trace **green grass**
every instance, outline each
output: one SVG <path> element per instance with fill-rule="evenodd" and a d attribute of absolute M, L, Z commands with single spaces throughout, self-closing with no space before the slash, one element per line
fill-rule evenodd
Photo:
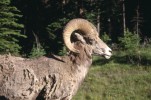
<path fill-rule="evenodd" d="M 95 64 L 92 66 L 85 80 L 79 90 L 77 94 L 77 95 L 74 96 L 73 100 L 151 100 L 151 66 L 139 66 L 128 64 L 117 63 L 113 61 L 111 61 L 101 65 Z"/>

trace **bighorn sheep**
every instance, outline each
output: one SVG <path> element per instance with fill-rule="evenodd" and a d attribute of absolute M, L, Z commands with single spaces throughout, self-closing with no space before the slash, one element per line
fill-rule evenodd
<path fill-rule="evenodd" d="M 103 56 L 108 59 L 112 56 L 111 50 L 99 37 L 97 32 L 95 26 L 86 20 L 82 19 L 78 18 L 80 19 L 74 19 L 68 22 L 63 32 L 63 37 L 65 45 L 66 45 L 70 52 L 65 56 L 60 57 L 58 56 L 46 57 L 42 57 L 34 59 L 30 59 L 18 57 L 2 55 L 0 55 L 0 100 L 54 100 L 70 100 L 77 91 L 81 83 L 84 79 L 88 71 L 90 66 L 92 63 L 92 55 L 94 55 Z"/>

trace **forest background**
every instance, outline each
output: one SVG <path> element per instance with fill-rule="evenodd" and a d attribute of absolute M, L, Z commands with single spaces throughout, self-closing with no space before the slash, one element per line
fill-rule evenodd
<path fill-rule="evenodd" d="M 146 100 L 151 98 L 151 76 L 150 72 L 151 60 L 151 19 L 151 8 L 150 4 L 148 0 L 0 0 L 0 54 L 6 54 L 10 53 L 13 55 L 27 57 L 31 58 L 46 55 L 53 53 L 59 55 L 63 55 L 67 52 L 62 39 L 62 32 L 64 27 L 68 21 L 74 18 L 83 18 L 88 20 L 94 24 L 100 34 L 100 38 L 106 42 L 113 50 L 113 56 L 109 61 L 103 60 L 105 59 L 95 57 L 94 60 L 93 67 L 90 73 L 96 73 L 89 75 L 80 91 L 75 100 L 100 100 L 100 98 L 108 100 L 118 100 L 115 98 L 125 98 L 129 99 L 132 98 L 138 100 L 138 98 Z M 96 85 L 95 83 L 104 84 L 100 86 Z M 97 80 L 94 80 L 94 76 L 98 78 Z M 95 84 L 90 88 L 90 84 Z M 86 92 L 89 90 L 90 94 Z M 103 61 L 100 63 L 100 59 Z M 104 67 L 100 67 L 101 64 Z M 100 70 L 103 70 L 103 74 Z M 103 81 L 104 83 L 99 83 Z M 88 86 L 89 88 L 85 88 Z"/>
<path fill-rule="evenodd" d="M 62 31 L 66 23 L 70 20 L 74 18 L 83 18 L 88 20 L 92 22 L 97 28 L 99 33 L 102 38 L 108 36 L 108 43 L 113 46 L 113 44 L 119 45 L 121 42 L 119 37 L 124 37 L 124 33 L 128 32 L 133 35 L 137 34 L 140 39 L 139 43 L 144 44 L 150 41 L 151 33 L 150 35 L 151 27 L 151 15 L 149 10 L 151 7 L 147 1 L 139 0 L 109 0 L 110 1 L 104 0 L 48 0 L 0 0 L 0 34 L 1 32 L 0 41 L 1 39 L 0 48 L 0 53 L 8 53 L 6 52 L 14 53 L 19 53 L 28 56 L 33 53 L 40 49 L 40 51 L 47 54 L 51 52 L 57 54 L 63 51 L 59 51 L 64 47 L 62 39 Z"/>

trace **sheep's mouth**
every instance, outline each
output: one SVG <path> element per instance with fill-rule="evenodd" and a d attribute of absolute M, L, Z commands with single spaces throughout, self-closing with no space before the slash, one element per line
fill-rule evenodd
<path fill-rule="evenodd" d="M 103 56 L 107 59 L 110 59 L 111 55 L 105 55 Z"/>
<path fill-rule="evenodd" d="M 105 59 L 110 59 L 111 55 L 105 54 L 103 55 Z"/>
<path fill-rule="evenodd" d="M 101 54 L 93 54 L 96 56 L 102 56 L 106 59 L 110 59 L 111 55 L 104 54 L 100 53 Z"/>

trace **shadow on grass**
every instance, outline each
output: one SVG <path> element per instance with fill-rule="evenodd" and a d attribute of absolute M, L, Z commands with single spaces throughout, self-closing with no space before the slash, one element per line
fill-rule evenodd
<path fill-rule="evenodd" d="M 135 56 L 122 55 L 124 56 L 113 56 L 109 59 L 108 60 L 104 58 L 99 58 L 93 61 L 93 65 L 102 65 L 112 62 L 122 64 L 128 64 L 140 66 L 141 65 L 148 67 L 150 66 L 151 68 L 151 59 L 147 58 L 148 57 L 142 56 L 138 57 L 134 55 Z"/>
<path fill-rule="evenodd" d="M 95 65 L 103 65 L 108 63 L 113 60 L 111 59 L 113 58 L 106 60 L 108 59 L 103 58 L 99 58 L 95 60 L 94 59 L 92 64 Z"/>

